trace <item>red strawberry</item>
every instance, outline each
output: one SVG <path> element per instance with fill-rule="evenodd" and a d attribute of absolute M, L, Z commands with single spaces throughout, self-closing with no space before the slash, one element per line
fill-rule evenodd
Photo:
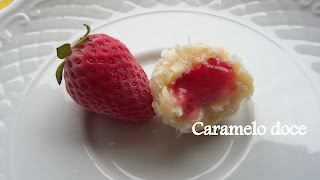
<path fill-rule="evenodd" d="M 209 103 L 218 98 L 227 96 L 232 94 L 236 89 L 236 85 L 235 76 L 233 70 L 231 66 L 228 62 L 223 61 L 218 58 L 209 58 L 206 63 L 204 63 L 197 67 L 192 68 L 191 70 L 183 73 L 181 78 L 177 79 L 174 83 L 168 86 L 173 89 L 174 98 L 181 104 L 182 108 L 186 115 L 197 116 L 199 112 L 199 108 Z"/>
<path fill-rule="evenodd" d="M 149 119 L 155 115 L 152 106 L 152 97 L 147 76 L 142 68 L 134 57 L 123 43 L 116 39 L 104 34 L 98 34 L 88 35 L 90 31 L 90 27 L 86 24 L 87 30 L 87 34 L 76 43 L 72 48 L 70 44 L 63 45 L 57 49 L 58 57 L 65 60 L 58 68 L 56 74 L 57 80 L 60 85 L 64 67 L 64 77 L 67 91 L 74 101 L 87 109 L 98 113 L 102 113 L 115 118 L 126 120 L 137 121 Z"/>

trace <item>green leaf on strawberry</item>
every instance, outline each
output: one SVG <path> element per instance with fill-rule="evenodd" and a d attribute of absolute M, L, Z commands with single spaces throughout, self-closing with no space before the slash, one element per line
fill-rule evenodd
<path fill-rule="evenodd" d="M 63 61 L 58 67 L 56 71 L 56 78 L 59 85 L 61 84 L 63 72 L 64 65 L 65 61 Z"/>
<path fill-rule="evenodd" d="M 67 44 L 65 44 L 61 46 L 56 49 L 57 51 L 57 55 L 59 59 L 65 59 L 71 52 L 72 51 L 71 46 L 68 42 Z"/>

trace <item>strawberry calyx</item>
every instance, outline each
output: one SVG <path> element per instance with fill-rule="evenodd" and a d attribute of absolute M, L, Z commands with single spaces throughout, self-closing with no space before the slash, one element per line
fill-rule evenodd
<path fill-rule="evenodd" d="M 85 35 L 78 40 L 76 42 L 72 47 L 70 43 L 68 43 L 64 44 L 56 49 L 57 53 L 57 57 L 60 59 L 65 59 L 71 53 L 72 49 L 84 43 L 89 40 L 88 34 L 89 34 L 91 29 L 89 25 L 85 24 L 82 24 L 86 27 L 87 31 Z M 63 61 L 58 67 L 56 71 L 56 78 L 59 85 L 61 84 L 63 72 L 64 65 L 65 61 Z"/>

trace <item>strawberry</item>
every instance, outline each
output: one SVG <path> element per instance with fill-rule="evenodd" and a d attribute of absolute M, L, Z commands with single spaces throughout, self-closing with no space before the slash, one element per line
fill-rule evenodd
<path fill-rule="evenodd" d="M 75 43 L 73 47 L 69 44 L 65 44 L 57 49 L 57 54 L 60 59 L 66 59 L 61 63 L 56 72 L 56 77 L 59 84 L 61 83 L 63 71 L 64 69 L 64 78 L 66 85 L 66 90 L 75 102 L 87 109 L 95 112 L 104 114 L 108 116 L 124 120 L 137 121 L 149 119 L 155 115 L 152 105 L 152 97 L 148 79 L 146 74 L 135 58 L 124 44 L 118 40 L 105 34 L 98 34 L 88 35 L 90 31 L 90 27 L 86 24 L 87 33 Z"/>
<path fill-rule="evenodd" d="M 197 116 L 199 112 L 199 108 L 211 102 L 216 99 L 227 96 L 231 95 L 236 89 L 236 85 L 235 76 L 232 67 L 228 62 L 220 60 L 219 58 L 208 58 L 207 62 L 193 68 L 189 71 L 183 73 L 181 77 L 177 79 L 174 83 L 168 86 L 173 90 L 174 97 L 181 106 L 185 114 L 186 115 Z"/>

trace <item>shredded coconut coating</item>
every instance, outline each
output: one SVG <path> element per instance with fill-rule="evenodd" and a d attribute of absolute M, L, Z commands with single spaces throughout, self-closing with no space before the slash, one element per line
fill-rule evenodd
<path fill-rule="evenodd" d="M 151 77 L 150 85 L 154 101 L 152 105 L 156 113 L 161 115 L 163 122 L 175 128 L 182 133 L 190 133 L 193 124 L 200 121 L 204 123 L 204 125 L 213 125 L 217 123 L 222 119 L 236 114 L 240 106 L 241 101 L 244 99 L 248 100 L 252 96 L 254 89 L 252 76 L 247 71 L 241 63 L 241 59 L 234 53 L 221 47 L 213 47 L 201 42 L 191 43 L 182 46 L 178 45 L 173 49 L 170 50 L 166 49 L 162 51 L 161 58 L 157 63 Z M 213 100 L 210 104 L 203 106 L 200 111 L 198 118 L 189 118 L 183 115 L 182 109 L 175 100 L 172 95 L 173 94 L 172 90 L 167 87 L 168 84 L 175 82 L 177 78 L 181 77 L 183 73 L 188 71 L 195 67 L 196 67 L 205 62 L 209 58 L 219 58 L 222 60 L 226 61 L 231 65 L 235 75 L 236 86 L 236 90 L 229 96 Z"/>

